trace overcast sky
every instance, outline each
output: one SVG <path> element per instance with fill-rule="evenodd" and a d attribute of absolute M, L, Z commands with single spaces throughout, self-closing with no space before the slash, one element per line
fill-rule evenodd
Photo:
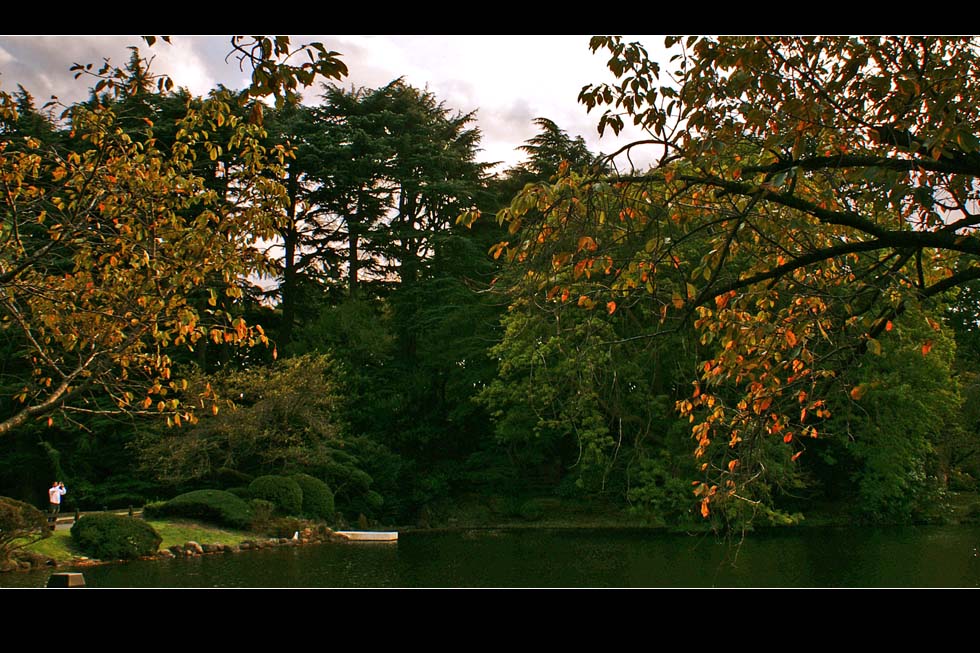
<path fill-rule="evenodd" d="M 612 80 L 602 51 L 594 55 L 588 48 L 589 36 L 293 36 L 293 44 L 317 41 L 338 52 L 351 73 L 343 82 L 344 86 L 376 88 L 402 75 L 409 84 L 432 91 L 448 108 L 466 113 L 474 110 L 483 135 L 481 160 L 513 164 L 524 158 L 515 148 L 538 132 L 531 120 L 540 115 L 551 119 L 570 134 L 583 136 L 593 151 L 612 152 L 622 144 L 643 136 L 635 131 L 615 139 L 610 133 L 600 139 L 595 128 L 598 114 L 588 114 L 576 97 L 585 84 Z M 0 36 L 0 90 L 13 91 L 21 83 L 42 104 L 53 94 L 67 105 L 87 96 L 90 80 L 74 79 L 68 68 L 75 62 L 100 64 L 105 56 L 121 66 L 130 57 L 126 46 L 139 45 L 143 54 L 155 56 L 151 71 L 170 75 L 176 85 L 185 86 L 194 94 L 204 94 L 219 83 L 238 90 L 248 84 L 248 74 L 239 70 L 236 60 L 224 61 L 231 47 L 228 36 L 172 36 L 172 46 L 159 41 L 150 49 L 136 36 Z M 652 53 L 662 39 L 642 39 Z M 316 101 L 316 90 L 307 94 L 308 101 Z"/>

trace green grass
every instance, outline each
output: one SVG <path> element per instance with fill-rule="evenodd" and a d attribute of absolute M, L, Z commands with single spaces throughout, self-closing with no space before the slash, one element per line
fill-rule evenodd
<path fill-rule="evenodd" d="M 164 549 L 174 545 L 182 545 L 189 541 L 193 541 L 203 544 L 238 544 L 244 540 L 256 538 L 255 534 L 242 531 L 224 529 L 189 520 L 146 520 L 164 538 L 160 548 Z"/>
<path fill-rule="evenodd" d="M 40 554 L 52 558 L 60 563 L 68 562 L 82 554 L 73 548 L 72 544 L 70 531 L 65 530 L 53 532 L 50 537 L 41 540 L 25 548 L 24 550 Z"/>

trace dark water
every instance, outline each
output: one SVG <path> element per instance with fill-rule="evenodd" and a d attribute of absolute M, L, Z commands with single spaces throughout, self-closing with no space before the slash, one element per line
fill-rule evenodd
<path fill-rule="evenodd" d="M 330 544 L 163 561 L 123 563 L 83 569 L 87 587 L 975 587 L 980 586 L 980 527 L 959 526 L 882 529 L 818 529 L 748 535 L 741 543 L 706 535 L 689 536 L 656 534 L 646 531 L 557 530 L 487 531 L 403 534 L 399 543 Z M 0 575 L 0 587 L 43 587 L 50 572 Z"/>

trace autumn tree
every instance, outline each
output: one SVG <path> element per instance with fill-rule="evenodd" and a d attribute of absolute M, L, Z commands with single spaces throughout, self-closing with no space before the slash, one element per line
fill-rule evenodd
<path fill-rule="evenodd" d="M 0 182 L 3 186 L 0 232 L 0 318 L 16 349 L 14 358 L 30 369 L 12 401 L 4 401 L 0 422 L 1 435 L 33 419 L 59 411 L 82 413 L 106 408 L 93 402 L 108 397 L 117 412 L 167 412 L 175 422 L 194 419 L 192 409 L 211 400 L 209 391 L 182 406 L 173 396 L 184 384 L 172 375 L 170 346 L 192 347 L 203 339 L 248 346 L 267 340 L 262 331 L 224 313 L 218 305 L 218 293 L 238 294 L 237 279 L 262 271 L 268 263 L 252 244 L 258 239 L 269 239 L 285 193 L 278 180 L 286 149 L 264 146 L 260 109 L 244 121 L 230 110 L 235 97 L 221 92 L 184 114 L 177 123 L 173 143 L 166 148 L 155 139 L 153 119 L 145 118 L 142 137 L 135 137 L 111 104 L 97 100 L 66 111 L 68 142 L 62 147 L 41 141 L 36 134 L 18 133 L 25 101 L 0 92 Z M 256 37 L 251 47 L 233 40 L 237 50 L 257 73 L 255 92 L 277 94 L 324 74 L 336 78 L 347 72 L 338 59 L 318 44 L 311 44 L 310 63 L 297 66 L 283 62 L 290 54 L 288 37 Z M 99 70 L 76 64 L 77 74 L 97 78 L 93 92 L 110 91 L 119 98 L 145 94 L 150 85 L 138 66 L 120 70 L 107 63 Z M 213 160 L 232 152 L 238 163 L 219 172 L 230 193 L 222 195 L 209 186 L 194 165 L 201 155 Z M 201 290 L 210 294 L 210 309 L 198 310 L 188 298 Z M 170 88 L 172 83 L 161 77 L 158 90 Z"/>
<path fill-rule="evenodd" d="M 498 217 L 512 225 L 513 237 L 499 247 L 507 257 L 530 266 L 521 288 L 554 303 L 576 298 L 586 310 L 636 301 L 654 305 L 662 317 L 648 326 L 648 338 L 672 329 L 671 314 L 693 324 L 706 351 L 688 395 L 676 403 L 681 415 L 690 420 L 696 457 L 704 476 L 695 489 L 703 516 L 764 512 L 780 479 L 773 470 L 796 462 L 810 439 L 818 437 L 831 414 L 827 399 L 839 392 L 848 401 L 861 402 L 868 388 L 841 373 L 869 355 L 882 355 L 909 304 L 938 300 L 948 291 L 980 276 L 980 241 L 975 233 L 978 165 L 978 50 L 975 40 L 919 37 L 893 38 L 666 38 L 670 62 L 652 62 L 643 46 L 613 37 L 595 37 L 591 49 L 607 51 L 616 83 L 585 87 L 579 99 L 590 109 L 602 109 L 598 128 L 619 131 L 629 120 L 650 137 L 622 149 L 649 148 L 659 157 L 654 168 L 615 175 L 565 175 L 552 184 L 528 188 Z M 928 310 L 916 313 L 935 333 L 943 326 Z M 918 345 L 919 356 L 929 356 L 936 338 L 924 337 Z M 537 210 L 545 219 L 520 222 Z M 627 239 L 639 239 L 640 247 L 621 247 Z M 582 287 L 571 290 L 567 271 Z"/>

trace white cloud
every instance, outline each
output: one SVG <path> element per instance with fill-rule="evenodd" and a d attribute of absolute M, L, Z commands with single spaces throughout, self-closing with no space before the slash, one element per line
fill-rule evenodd
<path fill-rule="evenodd" d="M 327 49 L 338 51 L 351 73 L 341 84 L 346 87 L 379 87 L 400 76 L 417 87 L 427 87 L 448 108 L 465 113 L 476 110 L 479 127 L 484 134 L 482 159 L 513 165 L 524 157 L 516 148 L 536 133 L 533 117 L 548 117 L 573 136 L 583 136 L 592 150 L 612 151 L 643 133 L 630 128 L 619 139 L 608 135 L 600 139 L 595 130 L 598 114 L 588 114 L 576 97 L 584 84 L 611 80 L 603 54 L 593 55 L 588 47 L 588 36 L 480 36 L 294 36 L 294 45 L 320 40 Z M 172 46 L 158 40 L 151 49 L 136 36 L 0 36 L 0 67 L 2 88 L 8 90 L 21 83 L 40 100 L 54 93 L 66 104 L 85 98 L 94 79 L 73 80 L 68 68 L 73 62 L 99 64 L 108 56 L 116 66 L 124 64 L 131 53 L 125 47 L 136 44 L 144 56 L 154 56 L 152 71 L 170 75 L 176 85 L 188 87 L 195 94 L 204 94 L 219 82 L 236 89 L 248 84 L 249 71 L 241 72 L 234 59 L 224 60 L 230 49 L 229 37 L 201 36 L 172 36 Z M 316 102 L 320 87 L 303 93 L 307 102 Z M 662 39 L 645 39 L 651 46 Z"/>

